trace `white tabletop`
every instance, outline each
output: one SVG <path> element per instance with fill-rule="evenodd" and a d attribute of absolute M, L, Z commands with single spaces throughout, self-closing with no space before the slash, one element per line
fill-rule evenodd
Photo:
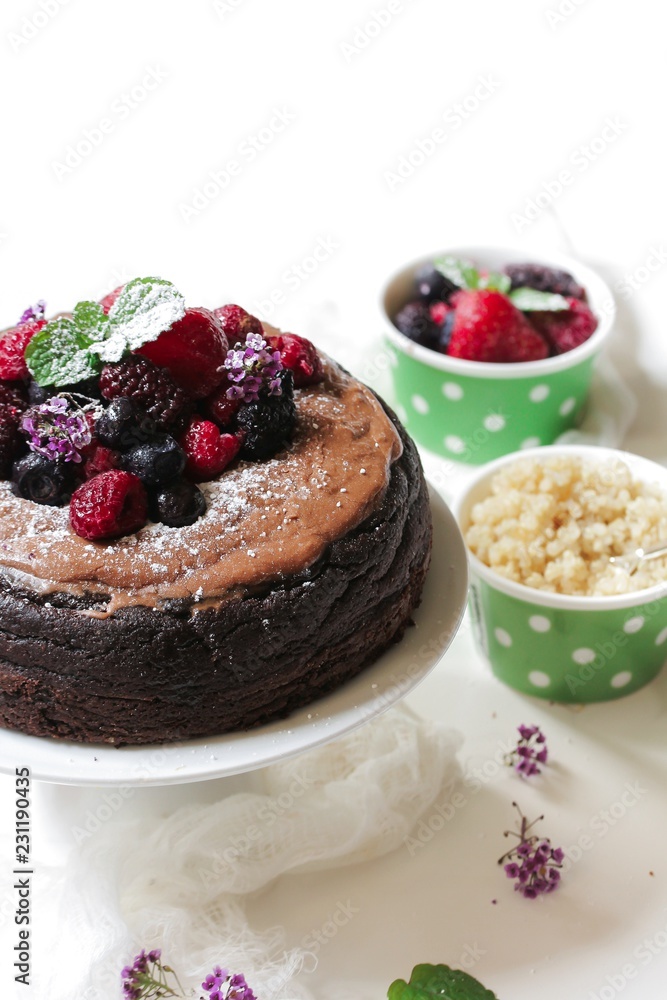
<path fill-rule="evenodd" d="M 558 0 L 446 4 L 433 0 L 383 0 L 316 5 L 305 0 L 207 0 L 186 4 L 167 1 L 5 0 L 0 16 L 3 143 L 0 248 L 4 282 L 3 327 L 41 296 L 54 312 L 104 292 L 136 274 L 160 274 L 176 282 L 193 305 L 237 301 L 275 323 L 314 337 L 361 374 L 380 335 L 377 294 L 388 273 L 409 259 L 454 243 L 487 243 L 567 250 L 599 269 L 616 290 L 620 314 L 610 356 L 641 405 L 624 447 L 667 462 L 667 353 L 664 345 L 666 232 L 663 30 L 650 0 Z M 446 657 L 408 700 L 414 709 L 458 727 L 465 737 L 462 758 L 466 774 L 480 769 L 485 779 L 451 820 L 413 855 L 405 848 L 369 865 L 281 881 L 251 904 L 257 925 L 285 924 L 289 941 L 297 943 L 343 901 L 359 911 L 322 950 L 310 984 L 317 997 L 377 998 L 419 961 L 467 966 L 505 1000 L 659 999 L 667 970 L 667 755 L 665 751 L 666 674 L 644 691 L 617 703 L 576 711 L 526 698 L 496 683 L 475 653 L 466 623 Z M 544 781 L 521 790 L 526 810 L 548 814 L 548 835 L 565 846 L 589 843 L 555 895 L 535 903 L 521 900 L 495 866 L 517 781 L 494 761 L 518 722 L 540 722 L 549 737 L 555 764 Z M 37 787 L 34 822 L 40 860 L 61 857 L 70 829 L 101 793 Z M 242 778 L 145 791 L 123 807 L 159 815 L 197 795 L 202 801 L 236 788 Z M 13 928 L 4 881 L 0 895 L 0 994 L 14 996 L 7 962 Z M 13 809 L 12 782 L 0 780 L 4 835 Z"/>

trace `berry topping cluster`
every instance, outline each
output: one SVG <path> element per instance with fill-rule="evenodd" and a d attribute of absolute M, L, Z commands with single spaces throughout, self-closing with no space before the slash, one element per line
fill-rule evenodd
<path fill-rule="evenodd" d="M 72 312 L 47 321 L 43 301 L 25 311 L 17 325 L 0 335 L 0 478 L 10 479 L 15 495 L 39 504 L 61 506 L 69 503 L 70 527 L 80 536 L 96 542 L 133 534 L 151 520 L 174 528 L 192 524 L 206 512 L 206 497 L 197 484 L 216 479 L 236 460 L 259 461 L 269 459 L 291 442 L 297 419 L 294 390 L 320 382 L 324 377 L 321 359 L 311 342 L 292 334 L 267 336 L 260 321 L 233 303 L 214 310 L 187 307 L 172 283 L 156 278 L 140 278 L 114 291 L 99 302 L 79 302 Z"/>
<path fill-rule="evenodd" d="M 568 272 L 530 263 L 507 265 L 502 273 L 481 273 L 469 262 L 447 257 L 423 266 L 416 272 L 414 297 L 393 317 L 396 327 L 411 340 L 434 351 L 467 360 L 501 363 L 536 361 L 572 350 L 588 339 L 597 328 L 598 320 L 587 304 L 585 291 Z"/>

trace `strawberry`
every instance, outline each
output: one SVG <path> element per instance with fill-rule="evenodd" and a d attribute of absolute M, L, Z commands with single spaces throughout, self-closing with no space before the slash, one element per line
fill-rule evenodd
<path fill-rule="evenodd" d="M 25 379 L 30 375 L 24 357 L 25 350 L 34 335 L 47 325 L 44 319 L 26 321 L 4 332 L 0 340 L 0 379 L 15 381 Z"/>
<path fill-rule="evenodd" d="M 125 286 L 122 284 L 102 298 L 99 303 L 102 307 L 105 314 L 108 314 L 111 308 L 119 296 Z"/>
<path fill-rule="evenodd" d="M 531 321 L 535 327 L 550 345 L 552 353 L 558 355 L 569 351 L 579 346 L 589 339 L 598 326 L 598 320 L 586 303 L 575 297 L 568 297 L 568 310 L 550 311 L 537 311 L 531 313 Z"/>
<path fill-rule="evenodd" d="M 243 435 L 224 433 L 211 421 L 195 416 L 191 420 L 188 428 L 178 441 L 186 454 L 187 460 L 185 471 L 186 477 L 195 482 L 205 482 L 216 478 L 234 460 L 241 448 L 244 440 Z"/>
<path fill-rule="evenodd" d="M 169 371 L 175 383 L 188 392 L 193 398 L 200 399 L 209 395 L 226 377 L 224 362 L 229 346 L 221 322 L 210 310 L 200 307 L 187 309 L 185 315 L 168 329 L 160 334 L 157 339 L 139 348 L 137 352 L 161 367 Z"/>
<path fill-rule="evenodd" d="M 547 343 L 526 318 L 502 292 L 489 289 L 476 290 L 462 290 L 451 297 L 455 308 L 455 318 L 447 354 L 451 356 L 469 360 L 502 363 L 524 362 L 544 359 L 549 352 Z"/>

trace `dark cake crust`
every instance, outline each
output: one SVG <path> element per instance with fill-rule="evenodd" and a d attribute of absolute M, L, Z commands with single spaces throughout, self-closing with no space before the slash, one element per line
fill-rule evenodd
<path fill-rule="evenodd" d="M 401 637 L 419 600 L 430 557 L 432 527 L 427 489 L 416 448 L 396 418 L 390 414 L 401 436 L 404 454 L 393 464 L 389 483 L 379 508 L 355 530 L 329 546 L 323 558 L 300 577 L 195 614 L 179 602 L 162 611 L 144 607 L 128 607 L 105 619 L 83 616 L 78 610 L 96 606 L 84 599 L 52 594 L 40 596 L 0 583 L 0 725 L 27 733 L 92 743 L 141 744 L 189 739 L 249 728 L 284 716 L 346 682 Z"/>

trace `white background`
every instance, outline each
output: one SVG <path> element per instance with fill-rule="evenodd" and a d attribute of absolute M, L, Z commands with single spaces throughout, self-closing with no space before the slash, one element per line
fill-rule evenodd
<path fill-rule="evenodd" d="M 193 305 L 238 301 L 277 323 L 317 338 L 322 328 L 340 330 L 341 357 L 360 372 L 380 329 L 376 300 L 386 275 L 411 257 L 456 243 L 506 243 L 567 250 L 599 268 L 619 294 L 620 317 L 611 355 L 642 404 L 625 445 L 652 458 L 666 460 L 665 244 L 664 31 L 656 3 L 584 0 L 514 2 L 445 3 L 423 0 L 366 3 L 251 0 L 125 0 L 4 2 L 0 14 L 2 147 L 0 203 L 1 325 L 10 325 L 30 302 L 43 296 L 53 312 L 110 289 L 131 276 L 156 273 L 175 281 Z M 357 900 L 362 913 L 324 949 L 312 988 L 330 991 L 342 980 L 341 996 L 383 996 L 388 983 L 421 961 L 457 963 L 468 947 L 483 951 L 473 970 L 505 1000 L 582 1000 L 591 996 L 663 997 L 667 950 L 660 951 L 626 986 L 608 984 L 642 941 L 667 927 L 667 875 L 664 725 L 665 679 L 626 702 L 581 714 L 536 705 L 496 685 L 484 673 L 463 632 L 450 655 L 411 703 L 463 729 L 467 764 L 480 767 L 519 721 L 543 720 L 560 752 L 560 768 L 533 801 L 539 811 L 549 799 L 553 838 L 572 843 L 598 812 L 617 799 L 627 781 L 643 781 L 647 790 L 634 809 L 568 876 L 568 887 L 539 904 L 523 903 L 498 881 L 493 864 L 511 790 L 506 774 L 493 781 L 416 858 L 401 853 L 361 869 L 277 889 L 255 904 L 258 922 L 285 921 L 296 942 L 347 894 Z M 300 268 L 319 243 L 330 248 L 309 276 Z M 240 166 L 225 188 L 210 179 L 233 160 Z M 402 156 L 418 165 L 406 179 L 395 179 Z M 275 112 L 290 120 L 281 132 L 260 132 L 278 123 Z M 259 134 L 270 140 L 253 156 L 248 151 Z M 557 180 L 565 170 L 570 181 L 559 192 Z M 529 206 L 541 192 L 547 207 Z M 425 141 L 438 128 L 440 144 Z M 637 290 L 625 295 L 629 275 Z"/>

